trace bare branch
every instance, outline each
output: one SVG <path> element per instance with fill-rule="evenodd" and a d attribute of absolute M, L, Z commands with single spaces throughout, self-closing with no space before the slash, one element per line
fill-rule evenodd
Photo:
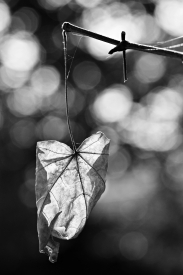
<path fill-rule="evenodd" d="M 154 46 L 141 44 L 135 43 L 131 43 L 125 40 L 120 41 L 92 32 L 82 28 L 78 27 L 67 22 L 64 22 L 61 28 L 67 32 L 71 32 L 78 35 L 81 35 L 90 37 L 104 42 L 118 46 L 117 49 L 109 53 L 111 54 L 116 51 L 123 51 L 130 49 L 146 52 L 159 55 L 168 56 L 168 57 L 181 59 L 183 62 L 183 53 L 165 48 L 161 48 Z"/>

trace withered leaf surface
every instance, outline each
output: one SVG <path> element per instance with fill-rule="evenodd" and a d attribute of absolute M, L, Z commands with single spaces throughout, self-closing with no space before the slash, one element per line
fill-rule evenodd
<path fill-rule="evenodd" d="M 56 262 L 59 250 L 59 243 L 54 240 L 53 237 L 69 240 L 76 237 L 81 232 L 92 209 L 105 189 L 105 181 L 108 163 L 108 156 L 110 140 L 100 131 L 85 140 L 79 147 L 75 153 L 68 145 L 53 140 L 37 142 L 36 182 L 36 201 L 38 213 L 38 220 L 37 225 L 39 241 L 39 247 L 41 253 L 48 253 L 50 262 Z"/>

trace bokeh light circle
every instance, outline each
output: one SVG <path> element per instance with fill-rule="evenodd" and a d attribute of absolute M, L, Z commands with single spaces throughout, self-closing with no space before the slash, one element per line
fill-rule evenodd
<path fill-rule="evenodd" d="M 143 258 L 146 254 L 148 250 L 148 241 L 147 239 L 142 233 L 138 232 L 129 232 L 122 237 L 119 243 L 119 247 L 122 255 L 129 260 L 139 260 Z"/>
<path fill-rule="evenodd" d="M 0 2 L 0 33 L 6 30 L 10 24 L 11 20 L 11 16 L 10 11 L 8 6 L 5 2 L 1 1 L 3 2 Z"/>
<path fill-rule="evenodd" d="M 168 33 L 174 36 L 178 36 L 183 35 L 183 1 L 181 0 L 173 0 L 175 1 L 169 0 L 165 0 L 167 1 L 158 1 L 156 7 L 155 13 L 156 19 L 161 28 L 167 32 Z"/>
<path fill-rule="evenodd" d="M 33 72 L 33 73 L 31 77 L 31 84 L 36 94 L 43 97 L 49 96 L 56 92 L 60 84 L 60 75 L 56 68 L 51 66 L 42 66 Z"/>
<path fill-rule="evenodd" d="M 149 54 L 144 54 L 138 59 L 137 59 L 135 67 L 135 76 L 143 83 L 150 83 L 158 81 L 164 74 L 166 69 L 166 65 L 165 60 L 163 57 Z"/>
<path fill-rule="evenodd" d="M 39 60 L 39 45 L 36 39 L 30 33 L 26 32 L 18 32 L 12 35 L 7 35 L 7 36 L 4 40 L 1 46 L 0 53 L 0 57 L 4 66 L 9 68 L 13 70 L 22 71 L 27 71 L 32 69 Z"/>
<path fill-rule="evenodd" d="M 79 88 L 83 90 L 90 90 L 94 88 L 100 82 L 101 78 L 101 71 L 97 65 L 93 62 L 86 61 L 79 63 L 74 69 L 73 74 L 73 78 L 75 83 L 78 87 Z"/>
<path fill-rule="evenodd" d="M 121 121 L 127 116 L 130 111 L 132 104 L 132 98 L 130 90 L 126 86 L 120 85 L 116 85 L 118 86 L 112 86 L 106 89 L 100 94 L 98 96 L 95 101 L 93 105 L 93 115 L 98 119 L 101 121 L 106 122 L 111 122 L 109 123 Z"/>

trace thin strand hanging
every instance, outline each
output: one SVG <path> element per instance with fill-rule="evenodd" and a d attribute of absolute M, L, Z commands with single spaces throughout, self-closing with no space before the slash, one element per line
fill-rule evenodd
<path fill-rule="evenodd" d="M 70 58 L 72 59 L 67 75 L 67 79 L 68 79 L 71 69 L 73 62 L 75 56 L 80 42 L 83 36 L 81 36 L 79 40 L 75 49 L 74 55 Z"/>
<path fill-rule="evenodd" d="M 67 71 L 67 35 L 65 31 L 62 32 L 64 44 L 64 58 L 65 74 L 65 95 L 66 111 L 67 123 L 70 136 L 74 152 L 76 152 L 76 146 L 73 136 L 72 130 L 70 124 L 69 114 L 68 101 L 68 93 L 67 80 L 68 76 Z"/>

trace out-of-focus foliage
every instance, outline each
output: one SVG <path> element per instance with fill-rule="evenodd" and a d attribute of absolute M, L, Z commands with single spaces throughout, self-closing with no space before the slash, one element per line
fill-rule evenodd
<path fill-rule="evenodd" d="M 54 270 L 63 268 L 64 272 L 72 273 L 70 263 L 78 263 L 82 259 L 91 270 L 84 269 L 85 274 L 98 271 L 108 274 L 136 273 L 145 274 L 180 274 L 183 270 L 183 148 L 182 128 L 183 108 L 183 89 L 182 66 L 181 61 L 140 52 L 127 51 L 128 82 L 123 85 L 122 58 L 120 53 L 111 56 L 107 54 L 112 45 L 90 38 L 68 34 L 68 65 L 72 63 L 68 81 L 70 117 L 75 140 L 79 144 L 87 137 L 99 130 L 103 131 L 111 141 L 107 189 L 92 214 L 84 230 L 77 240 L 62 243 L 60 260 Z M 71 145 L 66 124 L 64 90 L 64 73 L 63 46 L 61 25 L 66 21 L 98 33 L 120 40 L 121 31 L 125 31 L 127 41 L 151 44 L 183 35 L 183 2 L 179 0 L 141 0 L 135 1 L 105 0 L 37 0 L 33 1 L 9 0 L 0 2 L 0 143 L 1 205 L 2 225 L 1 258 L 5 265 L 7 274 L 26 269 L 26 275 L 36 270 L 37 265 L 42 270 L 47 258 L 38 254 L 38 244 L 36 228 L 36 213 L 34 189 L 35 171 L 35 149 L 37 140 L 55 139 Z M 31 263 L 31 267 L 28 271 L 25 263 Z M 46 272 L 50 272 L 49 265 Z M 74 57 L 76 46 L 78 48 Z"/>

